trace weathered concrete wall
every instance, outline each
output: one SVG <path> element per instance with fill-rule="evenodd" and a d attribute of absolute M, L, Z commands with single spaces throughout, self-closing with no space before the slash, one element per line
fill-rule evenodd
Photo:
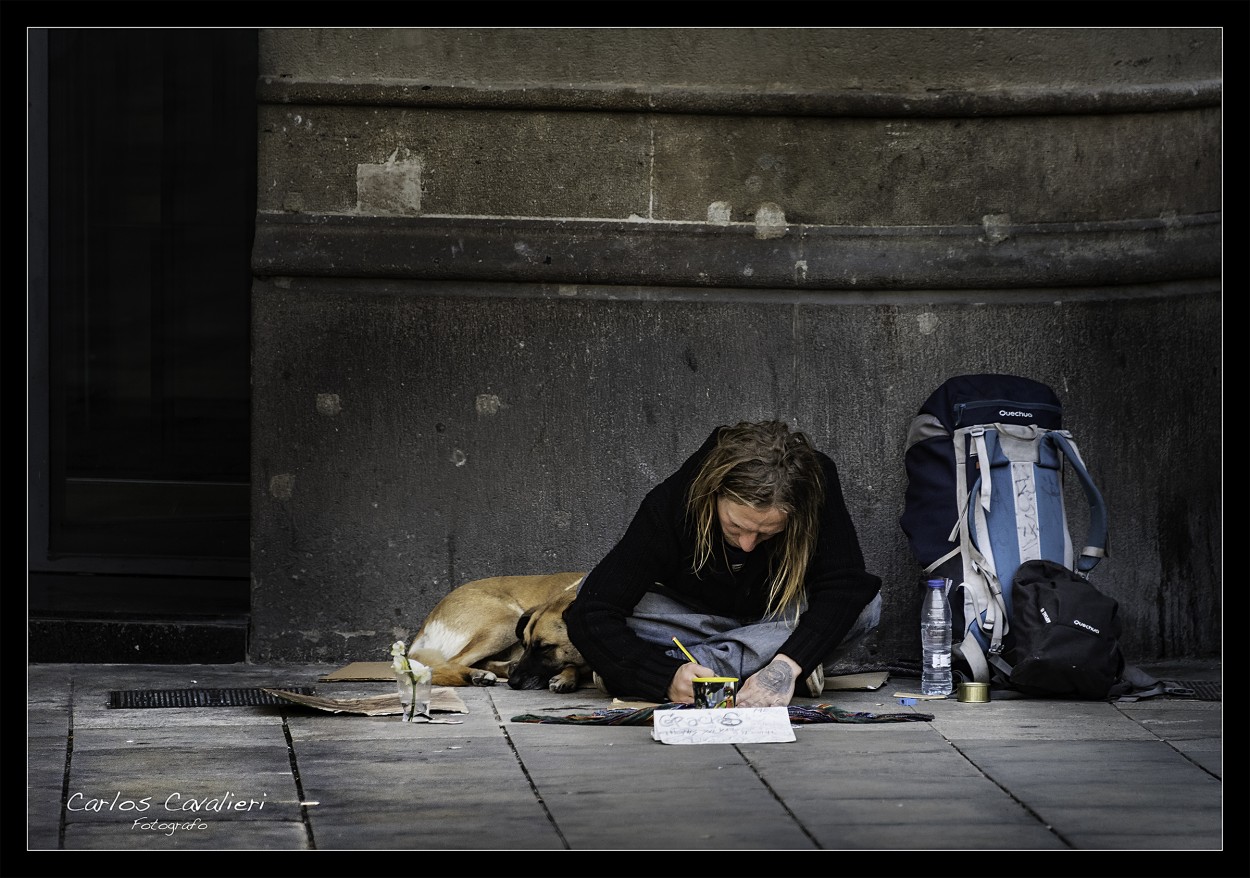
<path fill-rule="evenodd" d="M 484 575 L 589 568 L 618 538 L 642 497 L 720 423 L 774 416 L 794 421 L 837 460 L 870 566 L 886 580 L 884 624 L 863 658 L 886 661 L 915 653 L 915 569 L 897 521 L 903 497 L 902 446 L 909 417 L 943 377 L 978 371 L 1018 372 L 1052 384 L 1111 509 L 1112 553 L 1094 579 L 1123 605 L 1126 649 L 1137 659 L 1215 654 L 1220 630 L 1220 142 L 1219 32 L 1206 30 L 555 30 L 265 31 L 262 40 L 258 233 L 254 255 L 253 656 L 256 660 L 377 660 L 456 584 Z"/>

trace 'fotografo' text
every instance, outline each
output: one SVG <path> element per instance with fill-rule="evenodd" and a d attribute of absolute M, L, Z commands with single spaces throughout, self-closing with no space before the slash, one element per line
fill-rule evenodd
<path fill-rule="evenodd" d="M 163 822 L 154 819 L 150 820 L 136 819 L 131 828 L 135 829 L 161 832 L 167 836 L 171 836 L 181 830 L 203 830 L 208 828 L 208 824 L 198 818 L 184 822 Z"/>
<path fill-rule="evenodd" d="M 168 812 L 212 812 L 217 813 L 258 811 L 264 808 L 267 793 L 262 793 L 260 799 L 242 797 L 228 791 L 218 796 L 199 798 L 187 796 L 177 792 L 169 794 L 163 801 L 164 810 Z M 98 812 L 113 811 L 145 813 L 152 808 L 154 797 L 128 798 L 118 792 L 111 798 L 90 798 L 81 793 L 73 793 L 66 802 L 66 810 L 73 812 Z"/>

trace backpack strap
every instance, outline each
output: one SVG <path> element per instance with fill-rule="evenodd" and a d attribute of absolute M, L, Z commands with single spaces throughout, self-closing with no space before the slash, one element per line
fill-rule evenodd
<path fill-rule="evenodd" d="M 1068 430 L 1054 430 L 1047 433 L 1046 438 L 1054 443 L 1072 467 L 1082 486 L 1090 507 L 1089 527 L 1085 546 L 1081 550 L 1075 565 L 1077 572 L 1088 573 L 1107 555 L 1108 527 L 1105 502 L 1083 462 L 1076 444 Z"/>
<path fill-rule="evenodd" d="M 978 477 L 971 492 L 968 488 L 967 459 L 972 455 L 983 461 L 989 460 L 984 437 L 985 427 L 980 424 L 956 430 L 954 437 L 958 518 L 949 538 L 954 541 L 958 535 L 958 550 L 962 555 L 966 630 L 957 651 L 969 666 L 977 682 L 990 682 L 990 669 L 984 654 L 998 655 L 1003 647 L 1002 640 L 1009 627 L 1005 604 L 989 544 L 979 548 L 971 537 L 971 520 L 975 520 L 981 531 L 985 532 L 984 514 L 990 507 L 992 486 L 987 474 Z M 982 647 L 978 633 L 989 640 L 988 648 Z M 965 450 L 970 441 L 974 453 L 970 456 Z"/>
<path fill-rule="evenodd" d="M 1009 664 L 1001 653 L 988 656 L 988 661 L 992 666 L 992 672 L 994 676 L 994 680 L 999 686 L 1010 687 L 1010 679 L 1013 667 L 1010 663 Z"/>
<path fill-rule="evenodd" d="M 989 632 L 988 654 L 996 655 L 1003 650 L 1003 637 L 1009 629 L 1009 620 L 991 544 L 987 539 L 979 545 L 972 537 L 972 525 L 975 521 L 977 534 L 989 534 L 989 527 L 986 518 L 992 503 L 992 482 L 988 470 L 990 459 L 985 439 L 986 428 L 979 424 L 966 429 L 973 444 L 972 456 L 982 462 L 980 471 L 973 486 L 976 493 L 968 498 L 970 507 L 967 514 L 960 517 L 961 534 L 960 538 L 968 568 L 966 579 L 972 581 L 972 589 L 979 611 L 977 615 L 981 629 Z"/>
<path fill-rule="evenodd" d="M 1113 686 L 1109 694 L 1110 698 L 1120 702 L 1133 702 L 1140 699 L 1166 693 L 1171 694 L 1167 683 L 1155 678 L 1136 666 L 1130 665 L 1125 665 L 1117 681 Z"/>

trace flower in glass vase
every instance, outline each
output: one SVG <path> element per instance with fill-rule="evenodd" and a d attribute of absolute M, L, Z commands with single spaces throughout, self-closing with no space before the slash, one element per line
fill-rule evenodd
<path fill-rule="evenodd" d="M 430 719 L 429 707 L 431 696 L 431 669 L 420 662 L 410 659 L 406 656 L 403 641 L 396 641 L 391 648 L 393 659 L 392 665 L 395 675 L 402 708 L 402 721 L 413 722 L 419 718 Z"/>

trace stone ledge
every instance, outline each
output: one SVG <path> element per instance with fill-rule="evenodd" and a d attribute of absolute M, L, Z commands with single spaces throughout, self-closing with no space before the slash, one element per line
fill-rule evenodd
<path fill-rule="evenodd" d="M 341 80 L 333 81 L 261 77 L 256 93 L 261 104 L 346 105 L 488 110 L 623 112 L 722 115 L 923 118 L 1134 113 L 1183 110 L 1222 104 L 1222 80 L 1072 88 L 1035 86 L 979 90 L 935 89 L 913 92 L 846 89 L 815 92 L 703 88 L 607 86 L 595 87 L 523 86 L 483 87 L 414 81 Z"/>
<path fill-rule="evenodd" d="M 1013 225 L 1007 217 L 987 217 L 983 226 L 938 227 L 840 227 L 788 225 L 762 236 L 754 225 L 581 220 L 448 217 L 388 217 L 259 213 L 251 267 L 258 277 L 338 277 L 542 283 L 840 290 L 983 289 L 1125 285 L 1218 277 L 1221 271 L 1221 214 L 1091 223 Z"/>

